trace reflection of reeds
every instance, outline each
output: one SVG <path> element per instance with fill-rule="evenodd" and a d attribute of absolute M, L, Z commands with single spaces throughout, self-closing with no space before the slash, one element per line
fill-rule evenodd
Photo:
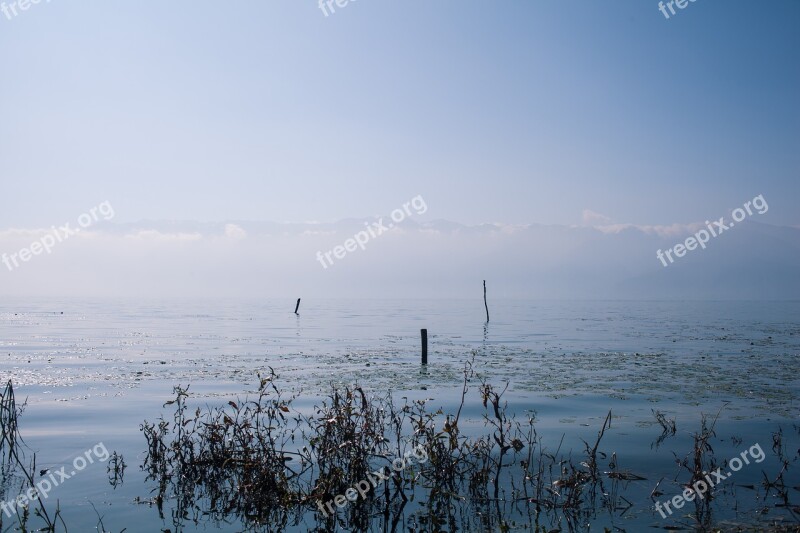
<path fill-rule="evenodd" d="M 651 447 L 652 449 L 653 445 L 657 449 L 666 439 L 675 435 L 677 431 L 675 419 L 668 419 L 665 414 L 660 411 L 652 410 L 653 414 L 662 429 L 662 434 L 657 439 Z"/>
<path fill-rule="evenodd" d="M 172 424 L 162 419 L 156 424 L 144 423 L 141 428 L 148 442 L 148 452 L 144 463 L 149 477 L 159 482 L 158 494 L 153 500 L 161 510 L 167 491 L 175 491 L 178 515 L 183 516 L 196 508 L 193 495 L 202 489 L 211 516 L 222 517 L 236 510 L 256 522 L 274 521 L 278 524 L 287 521 L 286 510 L 298 504 L 299 495 L 293 488 L 293 478 L 300 476 L 287 462 L 289 442 L 293 439 L 293 426 L 287 416 L 291 399 L 284 399 L 268 377 L 261 380 L 258 400 L 229 404 L 230 409 L 212 409 L 201 415 L 200 409 L 190 414 L 186 402 L 188 391 L 176 386 L 176 398 L 166 404 L 176 406 Z M 308 468 L 308 461 L 303 461 L 304 468 Z"/>
<path fill-rule="evenodd" d="M 186 522 L 239 520 L 247 530 L 282 531 L 289 526 L 309 528 L 309 514 L 316 520 L 313 531 L 373 529 L 381 519 L 384 531 L 412 531 L 506 531 L 513 528 L 535 531 L 581 530 L 603 510 L 621 519 L 633 505 L 621 493 L 626 487 L 645 478 L 620 468 L 616 452 L 609 456 L 600 449 L 604 434 L 611 428 L 611 412 L 605 418 L 594 443 L 585 443 L 585 459 L 576 464 L 558 448 L 552 452 L 543 447 L 531 416 L 522 422 L 507 414 L 504 391 L 476 378 L 467 364 L 460 404 L 454 416 L 429 408 L 425 399 L 396 405 L 390 395 L 372 397 L 359 387 L 334 387 L 312 416 L 307 417 L 292 409 L 293 397 L 284 396 L 274 382 L 274 373 L 260 379 L 259 397 L 214 409 L 188 409 L 188 391 L 177 387 L 173 420 L 141 425 L 149 447 L 144 469 L 159 483 L 153 501 L 162 512 L 164 501 L 169 497 L 176 531 L 183 530 Z M 34 485 L 35 456 L 26 463 L 17 424 L 22 408 L 16 402 L 10 381 L 0 395 L 0 421 L 2 425 L 0 498 L 8 502 L 5 492 L 13 483 L 21 494 Z M 790 490 L 797 490 L 783 476 L 800 456 L 789 457 L 781 430 L 773 434 L 773 452 L 783 466 L 775 478 L 764 477 L 760 487 L 739 485 L 757 492 L 758 501 L 776 498 L 795 520 L 800 510 L 790 499 Z M 690 482 L 717 465 L 711 445 L 715 422 L 704 418 L 692 451 L 678 464 L 690 474 Z M 66 528 L 58 504 L 51 519 L 40 498 L 28 508 L 19 509 L 14 530 L 54 532 Z M 331 516 L 319 512 L 320 506 L 378 470 L 387 475 L 388 481 Z M 473 382 L 477 380 L 486 434 L 466 437 L 458 425 Z M 709 497 L 698 503 L 692 521 L 682 525 L 704 531 L 714 530 Z M 424 450 L 429 460 L 392 471 L 390 464 L 412 448 Z M 109 482 L 121 482 L 126 463 L 115 451 L 108 464 Z M 758 531 L 800 531 L 800 527 L 781 524 L 776 520 Z M 45 524 L 31 530 L 28 525 L 34 515 Z M 103 517 L 96 510 L 98 531 L 105 532 Z M 415 500 L 419 509 L 405 515 L 406 505 Z M 746 525 L 736 526 L 738 531 L 753 530 Z M 0 513 L 0 532 L 6 529 Z M 600 470 L 607 459 L 609 471 Z M 8 482 L 15 476 L 21 483 Z"/>
<path fill-rule="evenodd" d="M 186 521 L 242 522 L 247 530 L 266 527 L 274 531 L 300 526 L 316 531 L 373 529 L 382 520 L 382 531 L 439 531 L 505 531 L 515 528 L 535 531 L 582 530 L 602 512 L 613 522 L 624 517 L 635 505 L 622 494 L 631 486 L 642 488 L 643 476 L 622 468 L 617 454 L 603 451 L 603 438 L 611 428 L 612 416 L 607 412 L 593 442 L 586 442 L 582 459 L 575 459 L 560 449 L 546 450 L 536 430 L 534 415 L 521 420 L 508 413 L 504 396 L 507 385 L 500 389 L 477 377 L 466 364 L 459 406 L 454 415 L 430 407 L 430 400 L 406 400 L 396 404 L 390 394 L 369 395 L 360 387 L 332 387 L 310 417 L 298 412 L 276 384 L 275 373 L 260 378 L 258 397 L 212 409 L 189 409 L 187 391 L 176 387 L 173 418 L 141 425 L 149 451 L 143 466 L 157 486 L 152 502 L 162 511 L 169 497 L 175 529 L 182 530 Z M 678 461 L 692 482 L 717 465 L 713 455 L 714 422 L 704 418 L 691 452 Z M 388 478 L 340 509 L 324 506 L 377 471 Z M 472 390 L 480 394 L 484 429 L 465 435 L 461 416 Z M 711 496 L 697 503 L 692 527 L 712 528 Z M 765 478 L 764 487 L 790 505 L 783 477 L 790 460 L 782 458 L 784 468 L 774 481 Z M 423 449 L 428 460 L 392 470 L 392 461 L 412 449 Z M 675 434 L 675 422 L 657 411 L 653 414 L 663 430 L 657 444 Z M 781 456 L 784 451 L 780 432 L 773 437 L 775 453 Z M 650 496 L 661 497 L 660 480 Z M 410 501 L 415 505 L 413 512 L 405 511 Z M 765 531 L 780 531 L 772 527 L 761 528 Z"/>
<path fill-rule="evenodd" d="M 124 461 L 123 456 L 114 451 L 111 455 L 107 464 L 107 472 L 109 480 L 109 484 L 115 489 L 123 483 L 125 469 L 127 465 Z"/>
<path fill-rule="evenodd" d="M 10 460 L 19 439 L 18 426 L 18 416 L 22 411 L 24 406 L 17 408 L 12 382 L 10 379 L 0 395 L 0 429 L 2 432 L 2 440 L 0 440 L 0 454 L 7 455 L 7 459 Z"/>
<path fill-rule="evenodd" d="M 277 531 L 314 513 L 320 531 L 338 528 L 366 530 L 375 516 L 384 516 L 386 530 L 394 530 L 408 501 L 423 501 L 424 514 L 416 513 L 408 520 L 430 530 L 504 530 L 510 526 L 505 516 L 522 511 L 538 524 L 541 510 L 559 510 L 573 527 L 596 512 L 596 495 L 608 492 L 599 486 L 608 478 L 613 486 L 643 478 L 624 472 L 601 472 L 598 467 L 601 440 L 611 421 L 609 412 L 593 446 L 587 445 L 587 460 L 577 465 L 542 448 L 531 416 L 522 423 L 508 415 L 503 390 L 478 379 L 487 435 L 467 437 L 459 428 L 460 416 L 475 377 L 467 364 L 460 405 L 455 415 L 430 410 L 425 399 L 396 405 L 390 395 L 370 396 L 359 387 L 334 387 L 310 417 L 292 410 L 293 397 L 284 397 L 274 382 L 275 374 L 261 378 L 258 397 L 218 408 L 191 410 L 187 404 L 188 391 L 177 387 L 172 421 L 143 422 L 142 429 L 149 449 L 143 467 L 158 485 L 152 501 L 162 513 L 165 499 L 174 494 L 173 516 L 177 530 L 186 518 L 207 516 L 222 522 L 234 516 L 252 526 L 268 524 Z M 378 470 L 389 478 L 335 514 L 322 511 L 326 504 Z M 404 456 L 411 448 L 424 450 L 428 460 L 392 470 L 392 459 Z M 454 503 L 463 503 L 473 511 L 456 517 Z M 420 500 L 419 487 L 426 499 Z"/>
<path fill-rule="evenodd" d="M 11 477 L 19 475 L 23 480 L 18 493 L 23 494 L 35 486 L 36 460 L 36 454 L 32 455 L 30 462 L 25 461 L 23 446 L 24 442 L 19 433 L 18 419 L 25 407 L 25 401 L 21 406 L 17 406 L 12 380 L 9 380 L 0 396 L 0 429 L 2 429 L 2 441 L 0 441 L 0 455 L 2 455 L 2 484 L 5 488 L 6 483 Z M 36 490 L 36 497 L 31 503 L 37 503 L 33 510 L 33 515 L 38 517 L 44 521 L 45 526 L 36 530 L 39 531 L 54 532 L 58 521 L 66 528 L 57 505 L 53 518 L 51 518 L 45 507 L 40 494 Z M 30 504 L 19 510 L 16 516 L 20 531 L 27 531 L 27 524 L 30 518 Z M 4 493 L 0 495 L 4 501 L 9 500 Z M 0 530 L 3 526 L 3 517 L 0 515 Z"/>

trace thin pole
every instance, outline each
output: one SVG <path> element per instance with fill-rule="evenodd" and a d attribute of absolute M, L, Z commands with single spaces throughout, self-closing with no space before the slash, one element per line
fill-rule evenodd
<path fill-rule="evenodd" d="M 296 307 L 294 313 L 297 314 L 299 309 L 301 299 L 299 298 L 298 298 L 296 303 Z"/>
<path fill-rule="evenodd" d="M 486 314 L 486 321 L 489 322 L 489 312 L 488 308 L 486 292 L 487 292 L 486 287 L 486 282 L 487 281 L 483 280 L 484 304 L 485 304 Z"/>
<path fill-rule="evenodd" d="M 423 365 L 427 365 L 428 361 L 428 344 L 427 329 L 421 329 L 421 361 Z"/>

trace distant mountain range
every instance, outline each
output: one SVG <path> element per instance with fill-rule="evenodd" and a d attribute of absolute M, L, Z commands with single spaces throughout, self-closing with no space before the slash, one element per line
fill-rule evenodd
<path fill-rule="evenodd" d="M 288 223 L 233 221 L 217 223 L 166 221 L 131 223 L 102 222 L 11 271 L 0 265 L 0 295 L 166 296 L 349 297 L 470 297 L 485 278 L 495 298 L 704 299 L 800 299 L 800 228 L 767 225 L 748 219 L 708 242 L 706 249 L 691 250 L 665 268 L 655 251 L 670 249 L 702 228 L 703 224 L 660 226 L 612 225 L 582 226 L 485 224 L 470 226 L 444 220 L 418 222 L 412 218 L 379 235 L 371 235 L 364 245 L 337 259 L 333 250 L 362 231 L 361 240 L 377 219 L 347 219 L 332 223 Z M 12 253 L 33 243 L 44 230 L 0 230 L 0 252 Z M 333 264 L 318 260 L 317 251 L 328 256 Z"/>

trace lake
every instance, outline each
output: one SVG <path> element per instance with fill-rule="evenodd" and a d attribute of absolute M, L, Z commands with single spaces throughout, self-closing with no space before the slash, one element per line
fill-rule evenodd
<path fill-rule="evenodd" d="M 542 446 L 580 461 L 585 441 L 594 442 L 610 410 L 612 415 L 600 448 L 605 453 L 601 470 L 620 468 L 638 478 L 617 480 L 625 505 L 608 505 L 608 489 L 595 512 L 573 518 L 549 509 L 540 520 L 546 527 L 580 530 L 620 527 L 627 530 L 693 524 L 688 506 L 662 519 L 650 496 L 657 482 L 664 502 L 681 493 L 687 478 L 675 461 L 690 452 L 703 415 L 717 416 L 712 450 L 719 460 L 736 457 L 758 443 L 765 453 L 764 461 L 745 465 L 721 485 L 713 506 L 714 521 L 725 525 L 796 521 L 799 485 L 800 302 L 734 301 L 491 301 L 491 322 L 487 324 L 481 300 L 303 300 L 296 316 L 293 301 L 209 300 L 133 301 L 129 300 L 7 301 L 0 306 L 0 371 L 3 382 L 13 380 L 17 402 L 28 401 L 19 422 L 21 436 L 36 455 L 36 469 L 57 470 L 99 444 L 122 455 L 127 466 L 122 483 L 112 487 L 105 463 L 94 462 L 54 488 L 45 501 L 49 511 L 58 505 L 70 530 L 85 531 L 97 527 L 99 515 L 108 531 L 242 531 L 241 521 L 176 520 L 167 499 L 163 519 L 148 501 L 155 487 L 140 469 L 147 444 L 139 428 L 143 420 L 170 419 L 174 385 L 189 386 L 191 406 L 221 406 L 256 392 L 261 375 L 274 368 L 280 388 L 299 394 L 293 408 L 308 414 L 333 385 L 360 385 L 367 393 L 428 400 L 428 405 L 450 412 L 458 410 L 465 363 L 471 361 L 474 374 L 462 416 L 467 434 L 485 433 L 477 382 L 480 377 L 507 390 L 508 411 L 522 418 L 533 415 Z M 779 430 L 780 455 L 789 461 L 782 479 L 791 500 L 780 501 L 758 484 L 779 474 L 782 463 L 774 448 Z M 654 410 L 675 421 L 677 431 L 655 446 L 661 432 Z M 429 330 L 429 365 L 420 365 L 420 328 Z M 423 500 L 405 508 L 404 522 L 422 512 Z M 523 511 L 513 517 L 519 530 L 533 530 Z M 16 497 L 14 482 L 4 484 L 4 501 Z M 313 522 L 299 522 L 282 530 L 307 531 Z M 3 515 L 3 531 L 17 519 Z M 385 529 L 381 518 L 371 526 L 377 531 Z"/>

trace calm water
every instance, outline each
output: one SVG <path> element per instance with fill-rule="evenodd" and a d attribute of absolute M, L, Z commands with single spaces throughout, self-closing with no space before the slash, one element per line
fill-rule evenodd
<path fill-rule="evenodd" d="M 768 452 L 780 427 L 791 449 L 797 449 L 800 378 L 800 302 L 555 302 L 491 301 L 492 323 L 484 325 L 483 301 L 303 301 L 296 317 L 293 301 L 110 301 L 4 302 L 0 309 L 0 378 L 15 382 L 18 401 L 28 397 L 21 424 L 23 438 L 37 454 L 37 467 L 57 469 L 99 442 L 123 455 L 128 466 L 122 486 L 110 487 L 105 466 L 95 463 L 54 489 L 46 503 L 54 509 L 57 498 L 70 530 L 89 531 L 98 523 L 93 504 L 110 531 L 158 531 L 176 526 L 136 499 L 149 497 L 151 489 L 139 469 L 145 446 L 138 424 L 167 412 L 161 405 L 171 397 L 173 385 L 190 385 L 194 401 L 201 405 L 219 405 L 257 388 L 256 372 L 274 368 L 285 388 L 304 391 L 299 407 L 309 409 L 331 383 L 360 383 L 365 389 L 396 392 L 396 397 L 428 398 L 450 410 L 460 389 L 464 363 L 473 358 L 476 371 L 495 383 L 510 382 L 508 402 L 514 413 L 536 413 L 538 431 L 554 449 L 564 435 L 564 447 L 579 456 L 583 449 L 581 438 L 592 441 L 610 408 L 615 420 L 603 443 L 629 469 L 647 478 L 628 488 L 635 507 L 622 517 L 598 514 L 592 525 L 637 528 L 668 525 L 653 509 L 648 496 L 661 476 L 666 499 L 682 491 L 672 480 L 678 472 L 672 452 L 682 456 L 691 449 L 691 433 L 699 430 L 701 413 L 719 414 L 717 456 L 730 457 L 758 442 Z M 654 408 L 677 420 L 678 434 L 656 450 L 651 445 L 661 432 L 652 415 Z M 775 464 L 772 456 L 761 465 L 742 469 L 731 484 L 756 483 Z M 429 329 L 430 363 L 426 369 L 419 365 L 419 328 Z M 479 428 L 480 404 L 476 396 L 466 410 Z M 757 519 L 757 514 L 749 508 L 720 518 Z M 240 526 L 206 524 L 198 529 L 240 531 Z M 787 476 L 794 487 L 800 484 L 796 463 Z"/>

